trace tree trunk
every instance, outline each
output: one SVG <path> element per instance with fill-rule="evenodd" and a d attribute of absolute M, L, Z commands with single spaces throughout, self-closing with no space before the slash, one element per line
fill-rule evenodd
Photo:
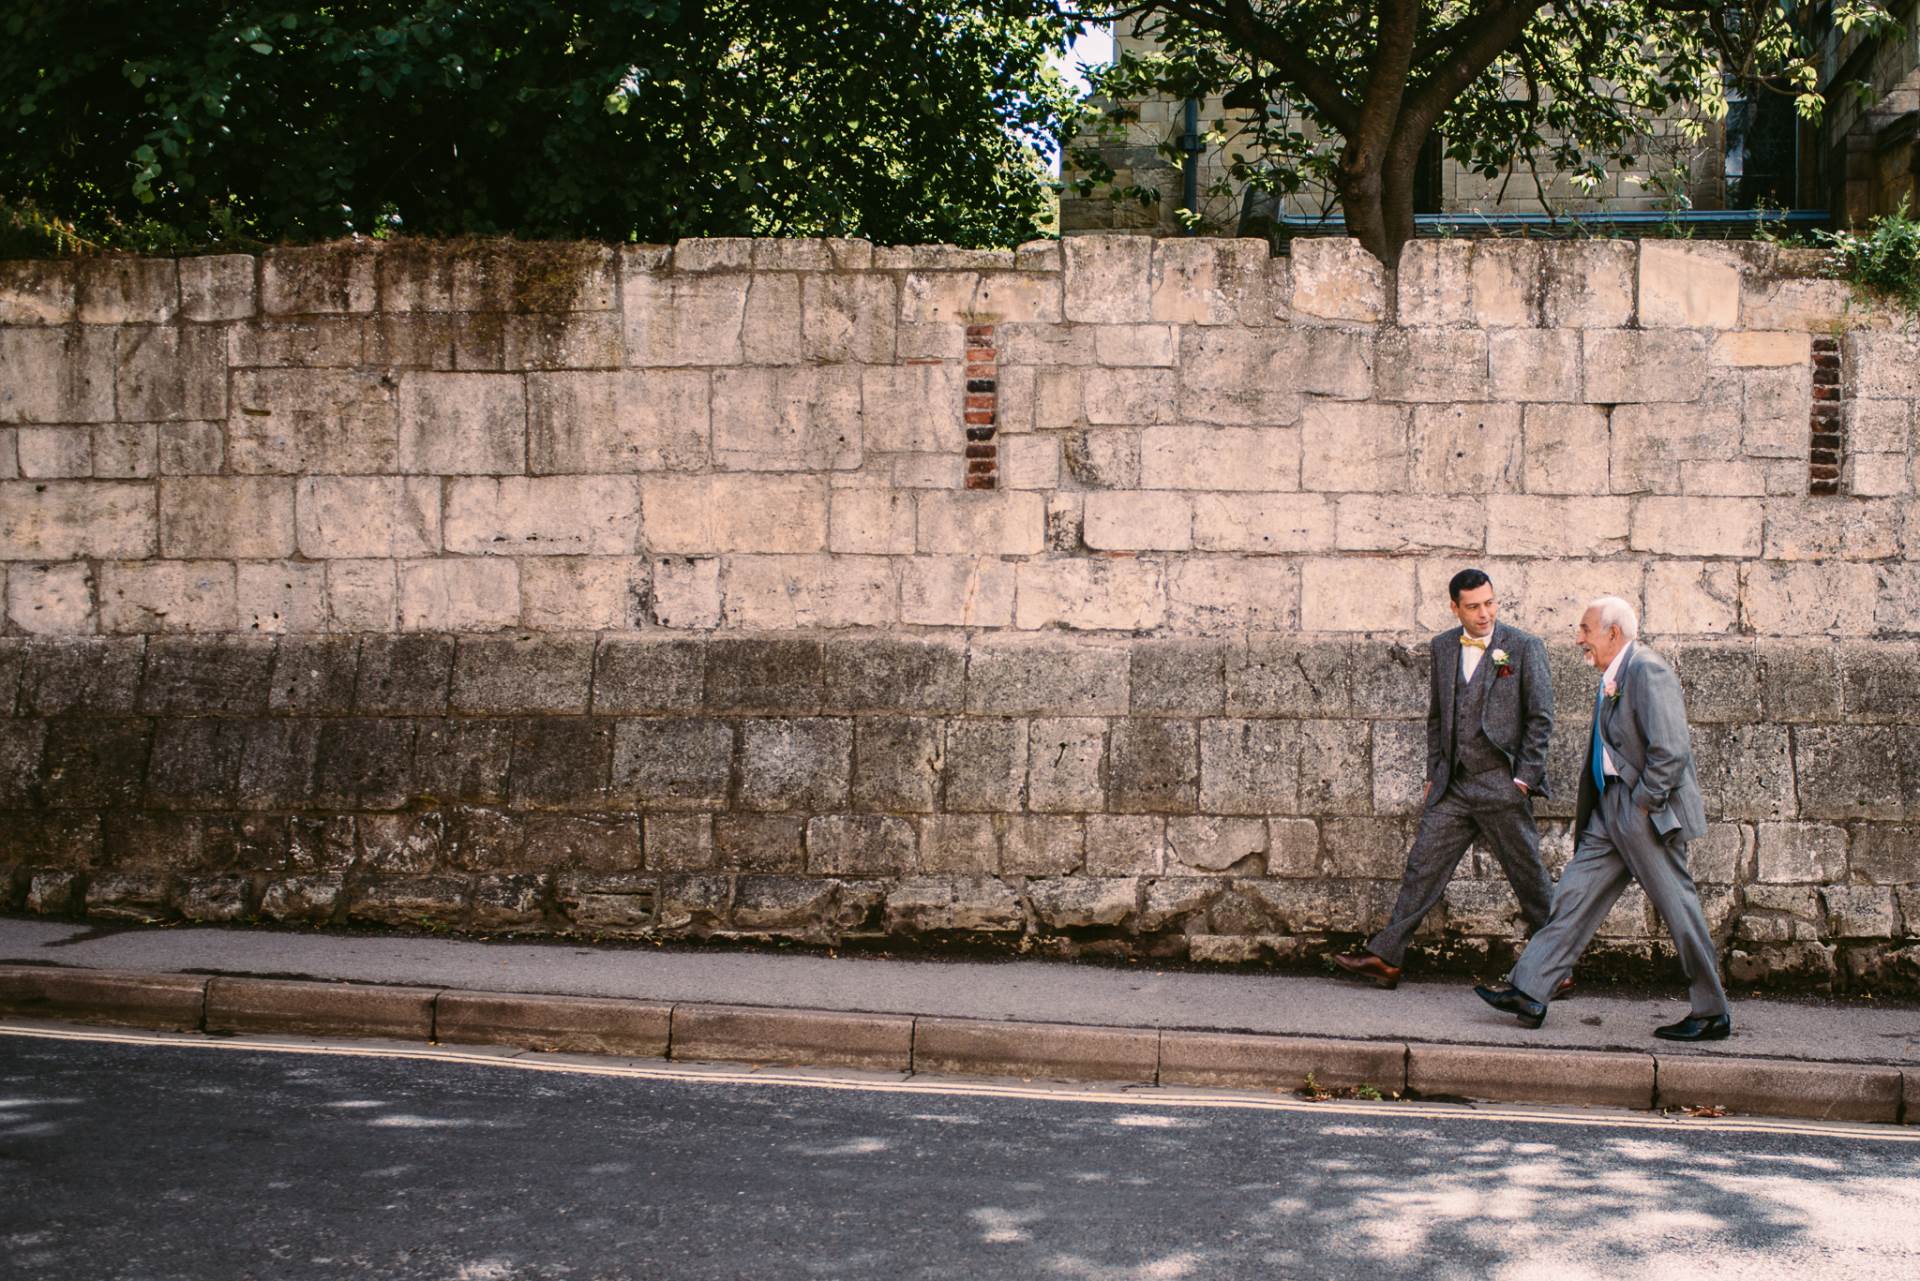
<path fill-rule="evenodd" d="M 1390 269 L 1396 268 L 1406 244 L 1415 237 L 1413 190 L 1424 138 L 1411 142 L 1397 135 L 1391 145 L 1374 151 L 1374 159 L 1358 148 L 1350 147 L 1337 173 L 1336 185 L 1349 234 Z"/>

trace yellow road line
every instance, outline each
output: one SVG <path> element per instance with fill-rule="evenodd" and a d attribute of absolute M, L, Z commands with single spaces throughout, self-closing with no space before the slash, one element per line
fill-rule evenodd
<path fill-rule="evenodd" d="M 444 1062 L 570 1075 L 700 1083 L 796 1087 L 840 1091 L 1064 1101 L 1149 1106 L 1452 1120 L 1496 1120 L 1577 1127 L 1711 1131 L 1834 1137 L 1920 1144 L 1920 1129 L 1883 1125 L 1751 1117 L 1697 1118 L 1634 1113 L 1572 1113 L 1514 1104 L 1443 1104 L 1350 1100 L 1312 1102 L 1291 1097 L 1228 1092 L 1186 1093 L 1175 1087 L 1136 1085 L 1124 1087 L 1043 1086 L 920 1076 L 897 1079 L 799 1075 L 779 1070 L 679 1065 L 661 1061 L 658 1067 L 630 1062 L 597 1063 L 525 1055 L 537 1052 L 312 1042 L 160 1032 L 126 1033 L 31 1025 L 0 1021 L 0 1036 L 113 1044 Z"/>

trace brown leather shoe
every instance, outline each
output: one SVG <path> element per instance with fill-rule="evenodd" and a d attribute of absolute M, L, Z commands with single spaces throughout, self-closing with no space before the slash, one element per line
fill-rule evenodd
<path fill-rule="evenodd" d="M 1577 986 L 1573 975 L 1569 975 L 1560 981 L 1554 992 L 1554 999 L 1564 999 Z"/>
<path fill-rule="evenodd" d="M 1391 989 L 1397 986 L 1402 968 L 1389 964 L 1379 957 L 1369 952 L 1363 952 L 1334 954 L 1331 959 L 1341 969 L 1356 976 L 1370 979 L 1378 988 Z"/>

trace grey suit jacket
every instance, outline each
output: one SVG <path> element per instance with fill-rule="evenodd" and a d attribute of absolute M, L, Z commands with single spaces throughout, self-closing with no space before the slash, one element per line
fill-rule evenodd
<path fill-rule="evenodd" d="M 1698 840 L 1708 832 L 1703 799 L 1697 781 L 1682 690 L 1674 670 L 1655 652 L 1635 640 L 1619 671 L 1616 700 L 1601 699 L 1599 712 L 1600 734 L 1634 805 L 1647 813 L 1663 839 Z M 1599 798 L 1593 778 L 1593 746 L 1590 734 L 1576 810 L 1575 834 L 1581 833 Z"/>
<path fill-rule="evenodd" d="M 1492 682 L 1484 704 L 1481 727 L 1489 739 L 1509 760 L 1513 776 L 1526 784 L 1532 796 L 1548 796 L 1546 765 L 1553 720 L 1551 679 L 1545 644 L 1536 636 L 1497 622 L 1473 679 Z M 1452 775 L 1454 696 L 1460 673 L 1460 639 L 1464 629 L 1457 627 L 1433 637 L 1430 646 L 1432 657 L 1427 732 L 1428 805 L 1438 801 Z M 1499 676 L 1491 658 L 1494 650 L 1503 650 L 1510 661 L 1511 675 Z"/>

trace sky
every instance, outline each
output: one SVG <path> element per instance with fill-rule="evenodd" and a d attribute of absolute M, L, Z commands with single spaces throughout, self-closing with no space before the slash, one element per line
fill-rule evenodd
<path fill-rule="evenodd" d="M 1080 68 L 1086 64 L 1099 65 L 1111 61 L 1113 54 L 1113 43 L 1110 29 L 1103 28 L 1091 31 L 1076 40 L 1061 65 L 1063 73 L 1083 92 L 1086 87 L 1086 79 Z"/>

